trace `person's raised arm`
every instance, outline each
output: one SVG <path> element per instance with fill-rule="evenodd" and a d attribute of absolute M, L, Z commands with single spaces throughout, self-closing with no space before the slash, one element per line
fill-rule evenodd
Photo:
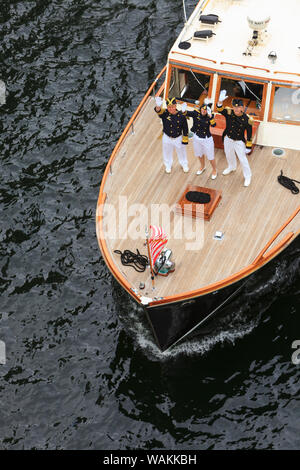
<path fill-rule="evenodd" d="M 222 114 L 226 114 L 227 112 L 225 108 L 224 107 L 223 103 L 226 98 L 228 98 L 226 90 L 222 90 L 220 93 L 218 102 L 217 103 L 217 111 Z"/>
<path fill-rule="evenodd" d="M 155 97 L 156 107 L 155 106 L 155 111 L 158 113 L 160 113 L 162 109 L 161 107 L 163 102 L 163 99 L 160 97 Z"/>

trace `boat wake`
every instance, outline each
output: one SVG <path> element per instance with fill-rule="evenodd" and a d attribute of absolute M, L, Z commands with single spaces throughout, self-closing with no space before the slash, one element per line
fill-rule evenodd
<path fill-rule="evenodd" d="M 137 340 L 139 345 L 145 352 L 149 353 L 156 358 L 162 361 L 182 355 L 187 356 L 193 356 L 198 355 L 203 356 L 208 353 L 218 345 L 228 343 L 234 345 L 237 340 L 251 333 L 251 332 L 256 326 L 256 322 L 252 321 L 251 324 L 246 325 L 235 330 L 222 331 L 217 334 L 200 338 L 194 338 L 190 340 L 185 340 L 181 343 L 174 346 L 163 352 L 160 350 L 154 342 L 143 334 L 137 335 Z"/>
<path fill-rule="evenodd" d="M 204 333 L 196 330 L 191 337 L 186 337 L 182 341 L 163 352 L 159 349 L 155 342 L 144 312 L 140 307 L 133 303 L 129 313 L 127 308 L 126 319 L 123 315 L 122 321 L 126 323 L 126 329 L 133 338 L 136 344 L 148 355 L 157 360 L 162 361 L 182 355 L 186 356 L 205 355 L 218 346 L 235 345 L 237 341 L 248 335 L 259 325 L 264 314 L 277 299 L 286 294 L 295 283 L 299 266 L 295 260 L 290 263 L 286 262 L 277 265 L 270 276 L 263 279 L 255 278 L 247 283 L 242 294 L 238 296 L 230 306 L 230 311 L 217 317 L 209 323 L 209 329 Z"/>
<path fill-rule="evenodd" d="M 234 345 L 236 341 L 251 333 L 259 323 L 260 316 L 250 318 L 250 310 L 249 305 L 243 305 L 239 307 L 239 310 L 235 309 L 228 315 L 216 320 L 210 324 L 210 331 L 204 335 L 196 332 L 191 337 L 187 337 L 177 344 L 162 352 L 154 341 L 152 333 L 148 323 L 145 317 L 144 311 L 134 304 L 133 308 L 127 316 L 125 321 L 127 331 L 133 338 L 137 346 L 153 359 L 161 361 L 168 360 L 175 357 L 182 356 L 193 356 L 198 355 L 203 356 L 208 353 L 218 345 L 225 345 L 227 344 Z"/>

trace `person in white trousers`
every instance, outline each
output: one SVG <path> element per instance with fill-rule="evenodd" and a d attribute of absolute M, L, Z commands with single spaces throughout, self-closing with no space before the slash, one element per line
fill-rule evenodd
<path fill-rule="evenodd" d="M 162 108 L 163 100 L 159 97 L 155 97 L 156 104 L 155 111 L 162 120 L 163 126 L 163 137 L 162 141 L 163 151 L 163 159 L 166 173 L 171 173 L 171 170 L 173 162 L 173 155 L 174 149 L 176 149 L 178 160 L 184 172 L 187 173 L 189 170 L 186 149 L 185 147 L 188 143 L 188 126 L 186 118 L 181 111 L 177 110 L 175 98 L 167 99 L 167 109 Z"/>
<path fill-rule="evenodd" d="M 214 141 L 210 131 L 210 127 L 216 127 L 216 122 L 211 111 L 211 107 L 208 104 L 209 100 L 208 97 L 199 108 L 192 111 L 186 111 L 186 103 L 183 104 L 181 109 L 187 116 L 193 118 L 193 124 L 191 131 L 194 133 L 193 138 L 194 155 L 200 159 L 200 168 L 196 174 L 200 175 L 206 170 L 205 161 L 205 155 L 210 162 L 212 169 L 211 179 L 216 179 L 217 175 L 216 162 L 214 156 Z"/>
<path fill-rule="evenodd" d="M 223 175 L 227 175 L 236 170 L 236 154 L 241 164 L 244 177 L 244 186 L 249 186 L 251 182 L 251 178 L 252 174 L 246 154 L 250 153 L 252 146 L 252 130 L 253 120 L 244 111 L 243 101 L 237 98 L 232 100 L 233 109 L 223 106 L 223 101 L 227 98 L 226 91 L 222 89 L 217 106 L 217 110 L 226 118 L 226 127 L 223 134 L 225 155 L 227 160 L 228 166 L 223 172 Z M 247 134 L 247 141 L 245 141 L 245 131 Z"/>

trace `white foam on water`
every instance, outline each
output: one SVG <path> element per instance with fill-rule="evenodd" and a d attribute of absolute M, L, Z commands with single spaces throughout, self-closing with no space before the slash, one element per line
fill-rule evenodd
<path fill-rule="evenodd" d="M 251 286 L 249 292 L 244 297 L 239 299 L 242 303 L 234 308 L 231 313 L 222 318 L 218 319 L 218 323 L 215 333 L 211 333 L 206 336 L 202 336 L 190 338 L 188 336 L 176 345 L 163 352 L 159 348 L 154 341 L 150 326 L 147 321 L 143 310 L 135 305 L 127 316 L 127 326 L 139 347 L 146 353 L 160 361 L 168 360 L 181 355 L 189 356 L 193 356 L 197 355 L 202 356 L 208 353 L 216 346 L 222 344 L 229 344 L 234 345 L 236 341 L 251 333 L 259 324 L 263 313 L 264 313 L 282 292 L 286 290 L 291 281 L 288 270 L 284 263 L 275 267 L 273 274 L 268 278 L 267 282 L 259 282 Z M 253 318 L 253 308 L 254 310 L 255 318 Z"/>
<path fill-rule="evenodd" d="M 198 355 L 203 356 L 213 349 L 216 345 L 228 343 L 234 345 L 237 340 L 251 333 L 258 323 L 258 318 L 256 322 L 253 320 L 246 325 L 235 328 L 232 330 L 225 330 L 218 333 L 217 334 L 199 338 L 187 339 L 163 352 L 158 347 L 149 336 L 149 332 L 141 325 L 138 329 L 132 330 L 135 335 L 138 344 L 144 351 L 149 353 L 161 361 L 176 357 L 180 355 L 191 356 Z"/>
<path fill-rule="evenodd" d="M 128 329 L 139 347 L 147 354 L 160 361 L 165 361 L 180 356 L 203 356 L 213 350 L 217 345 L 224 344 L 229 344 L 234 345 L 236 341 L 251 333 L 260 322 L 261 314 L 264 310 L 268 308 L 270 303 L 267 303 L 263 309 L 260 309 L 260 314 L 256 314 L 255 319 L 251 315 L 251 302 L 245 302 L 225 317 L 219 319 L 216 327 L 216 331 L 205 336 L 194 336 L 191 338 L 187 337 L 177 344 L 162 352 L 157 345 L 154 340 L 150 326 L 147 321 L 143 310 L 135 305 L 126 317 L 126 324 Z M 257 301 L 257 295 L 255 295 L 255 304 Z"/>

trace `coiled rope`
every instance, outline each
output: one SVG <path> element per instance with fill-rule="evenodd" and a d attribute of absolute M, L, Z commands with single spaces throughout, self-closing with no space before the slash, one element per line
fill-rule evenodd
<path fill-rule="evenodd" d="M 281 169 L 281 173 L 278 177 L 278 182 L 285 187 L 290 190 L 293 194 L 298 194 L 299 192 L 299 188 L 295 185 L 295 181 L 297 183 L 300 183 L 299 181 L 289 178 L 288 177 L 283 175 L 283 171 Z"/>
<path fill-rule="evenodd" d="M 144 255 L 140 254 L 139 250 L 137 248 L 137 253 L 134 253 L 129 250 L 124 250 L 123 254 L 120 250 L 114 250 L 115 254 L 120 254 L 121 258 L 121 261 L 122 265 L 127 266 L 133 267 L 137 272 L 143 272 L 145 271 L 148 264 L 148 257 Z"/>

